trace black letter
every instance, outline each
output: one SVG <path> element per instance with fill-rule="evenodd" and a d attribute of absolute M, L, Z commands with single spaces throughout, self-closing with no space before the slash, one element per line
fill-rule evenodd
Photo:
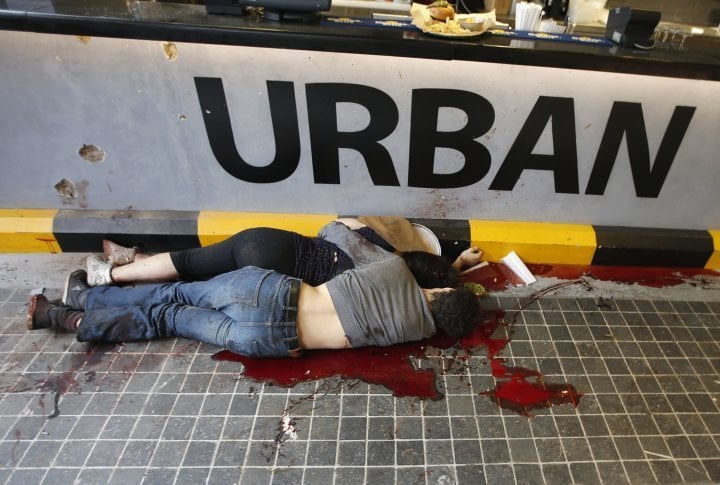
<path fill-rule="evenodd" d="M 618 153 L 623 136 L 625 134 L 630 164 L 637 197 L 657 198 L 663 185 L 696 108 L 677 106 L 674 111 L 657 152 L 652 168 L 650 166 L 650 158 L 647 135 L 645 127 L 641 103 L 615 102 L 611 111 L 586 190 L 586 194 L 595 195 L 603 195 Z"/>
<path fill-rule="evenodd" d="M 491 128 L 494 121 L 494 110 L 491 104 L 483 97 L 474 93 L 460 90 L 430 89 L 413 90 L 410 140 L 408 185 L 413 187 L 436 188 L 454 188 L 472 185 L 483 178 L 489 170 L 491 157 L 486 147 L 474 140 L 484 134 Z M 435 150 L 439 147 L 449 148 L 461 152 L 465 159 L 465 165 L 458 171 L 451 174 L 434 174 Z M 454 107 L 467 113 L 467 124 L 460 130 L 452 132 L 448 131 L 437 132 L 439 111 L 440 107 Z"/>
<path fill-rule="evenodd" d="M 512 190 L 525 169 L 554 171 L 555 193 L 579 193 L 574 112 L 574 103 L 572 98 L 545 97 L 540 96 L 489 188 L 493 190 Z M 553 155 L 533 154 L 532 152 L 547 124 L 552 119 Z"/>
<path fill-rule="evenodd" d="M 273 128 L 275 136 L 275 159 L 268 165 L 260 167 L 248 164 L 239 154 L 236 147 L 222 82 L 220 78 L 209 78 L 195 77 L 195 84 L 211 149 L 223 169 L 238 179 L 255 183 L 269 183 L 281 181 L 289 177 L 298 166 L 300 155 L 300 143 L 293 83 L 284 81 L 267 81 L 268 95 Z"/>
<path fill-rule="evenodd" d="M 362 154 L 365 159 L 371 179 L 375 185 L 400 186 L 389 151 L 378 142 L 391 134 L 397 126 L 399 115 L 396 105 L 388 95 L 381 91 L 371 87 L 340 83 L 314 83 L 306 85 L 307 102 L 314 177 L 316 183 L 340 184 L 339 163 L 339 148 L 348 148 L 356 150 Z M 365 129 L 353 132 L 338 132 L 336 105 L 342 102 L 359 104 L 365 107 L 370 115 L 370 122 Z"/>

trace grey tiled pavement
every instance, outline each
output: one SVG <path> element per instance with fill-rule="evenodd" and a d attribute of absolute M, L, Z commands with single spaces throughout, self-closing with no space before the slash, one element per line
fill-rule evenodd
<path fill-rule="evenodd" d="M 109 483 L 184 484 L 277 483 L 340 484 L 623 483 L 720 483 L 720 303 L 663 299 L 605 299 L 546 296 L 526 306 L 516 318 L 504 355 L 508 364 L 542 371 L 546 381 L 569 383 L 584 395 L 577 408 L 567 404 L 533 410 L 531 418 L 500 407 L 482 392 L 495 386 L 485 350 L 479 347 L 463 365 L 451 365 L 458 353 L 452 348 L 415 361 L 419 367 L 436 369 L 443 398 L 435 401 L 393 396 L 385 387 L 336 378 L 303 383 L 290 389 L 252 381 L 243 376 L 240 364 L 211 359 L 219 349 L 181 339 L 114 346 L 93 346 L 76 342 L 72 336 L 25 330 L 25 305 L 29 295 L 28 288 L 2 288 L 0 296 L 0 483 L 21 484 Z M 503 308 L 508 316 L 523 304 L 523 298 L 499 295 L 484 300 L 486 308 Z M 286 413 L 296 433 L 282 432 L 281 421 Z M 49 297 L 58 297 L 60 289 L 45 290 Z"/>

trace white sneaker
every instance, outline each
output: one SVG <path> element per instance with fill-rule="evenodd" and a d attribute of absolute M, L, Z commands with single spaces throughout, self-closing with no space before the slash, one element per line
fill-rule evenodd
<path fill-rule="evenodd" d="M 108 285 L 113 283 L 110 272 L 113 267 L 111 263 L 103 260 L 98 255 L 91 255 L 86 259 L 87 277 L 87 282 L 90 287 L 93 287 L 101 285 Z"/>

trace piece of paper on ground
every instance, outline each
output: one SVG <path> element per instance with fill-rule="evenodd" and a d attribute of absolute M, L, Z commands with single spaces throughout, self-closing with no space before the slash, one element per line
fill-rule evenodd
<path fill-rule="evenodd" d="M 528 285 L 538 281 L 535 277 L 516 253 L 515 251 L 512 251 L 500 261 L 517 276 L 521 280 L 523 284 L 515 284 L 518 286 Z"/>

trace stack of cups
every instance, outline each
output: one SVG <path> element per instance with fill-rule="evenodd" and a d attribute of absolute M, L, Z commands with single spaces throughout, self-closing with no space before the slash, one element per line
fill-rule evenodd
<path fill-rule="evenodd" d="M 542 6 L 534 3 L 521 2 L 515 5 L 515 30 L 520 31 L 534 31 L 538 29 L 540 25 L 541 18 L 543 14 Z"/>

